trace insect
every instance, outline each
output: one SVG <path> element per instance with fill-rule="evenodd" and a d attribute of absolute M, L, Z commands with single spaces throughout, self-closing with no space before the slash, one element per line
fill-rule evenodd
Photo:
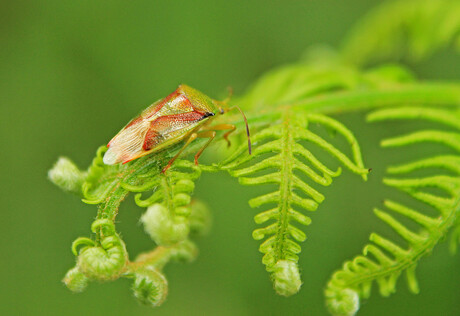
<path fill-rule="evenodd" d="M 250 135 L 247 120 L 244 114 L 238 106 L 227 108 L 227 101 L 215 101 L 201 92 L 183 84 L 165 98 L 154 103 L 147 108 L 137 117 L 131 120 L 107 145 L 108 149 L 103 158 L 103 162 L 108 165 L 120 163 L 125 163 L 149 154 L 161 151 L 185 139 L 184 145 L 162 170 L 164 174 L 190 143 L 197 138 L 210 138 L 195 155 L 194 160 L 198 165 L 198 159 L 204 150 L 216 136 L 216 131 L 227 130 L 223 137 L 230 146 L 229 135 L 237 128 L 232 124 L 221 124 L 213 126 L 208 126 L 215 116 L 224 114 L 234 108 L 238 109 L 243 116 L 246 126 L 249 154 L 251 154 L 251 148 Z"/>

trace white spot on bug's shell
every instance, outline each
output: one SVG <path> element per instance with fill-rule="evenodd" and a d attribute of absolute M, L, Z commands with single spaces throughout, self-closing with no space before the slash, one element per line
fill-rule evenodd
<path fill-rule="evenodd" d="M 108 165 L 112 165 L 118 162 L 117 156 L 111 148 L 110 147 L 104 155 L 103 160 L 104 164 Z"/>

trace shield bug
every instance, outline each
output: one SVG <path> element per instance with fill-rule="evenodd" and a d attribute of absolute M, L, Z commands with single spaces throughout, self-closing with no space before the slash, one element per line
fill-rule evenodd
<path fill-rule="evenodd" d="M 119 163 L 125 163 L 143 156 L 163 150 L 185 139 L 184 145 L 162 170 L 163 173 L 168 169 L 190 143 L 197 138 L 210 138 L 205 144 L 195 155 L 195 164 L 198 164 L 198 158 L 215 137 L 218 130 L 228 130 L 223 136 L 229 144 L 228 136 L 237 128 L 230 124 L 221 124 L 213 126 L 208 126 L 214 117 L 225 113 L 234 108 L 226 108 L 226 101 L 217 101 L 186 85 L 180 85 L 176 90 L 165 98 L 154 103 L 147 108 L 137 117 L 131 120 L 107 145 L 108 149 L 103 158 L 103 162 L 108 165 Z M 251 153 L 251 147 L 248 124 L 246 118 L 240 108 L 235 106 L 243 116 L 246 126 L 249 153 Z"/>

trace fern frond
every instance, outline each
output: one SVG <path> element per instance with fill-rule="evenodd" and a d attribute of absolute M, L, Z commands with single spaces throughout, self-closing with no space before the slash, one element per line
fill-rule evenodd
<path fill-rule="evenodd" d="M 441 48 L 452 45 L 460 52 L 460 2 L 453 0 L 432 0 L 426 1 L 410 0 L 386 2 L 372 11 L 354 27 L 346 38 L 343 49 L 343 56 L 346 61 L 360 65 L 392 60 L 396 61 L 405 58 L 415 61 L 421 60 Z"/>
<path fill-rule="evenodd" d="M 375 215 L 389 226 L 405 241 L 406 245 L 401 245 L 373 232 L 370 237 L 371 243 L 364 247 L 363 254 L 344 264 L 342 269 L 334 273 L 325 292 L 328 306 L 332 314 L 353 314 L 356 310 L 345 311 L 344 307 L 351 306 L 350 297 L 343 294 L 353 291 L 361 298 L 369 297 L 372 283 L 376 280 L 381 295 L 387 296 L 395 291 L 397 281 L 401 273 L 405 272 L 408 286 L 412 292 L 417 293 L 418 289 L 417 281 L 415 277 L 415 269 L 419 259 L 424 255 L 431 252 L 433 248 L 441 239 L 445 237 L 449 229 L 457 219 L 460 207 L 460 131 L 450 132 L 435 130 L 421 130 L 413 133 L 384 140 L 380 143 L 384 147 L 398 147 L 413 144 L 419 142 L 438 142 L 455 151 L 459 154 L 449 155 L 439 155 L 422 159 L 387 168 L 389 174 L 405 176 L 416 170 L 435 170 L 442 168 L 452 174 L 433 175 L 421 177 L 399 178 L 385 178 L 384 183 L 405 193 L 413 199 L 423 203 L 436 210 L 439 215 L 435 217 L 424 214 L 422 210 L 415 210 L 401 203 L 391 200 L 384 200 L 385 211 L 377 208 L 373 210 Z M 460 126 L 460 118 L 457 111 L 411 107 L 399 107 L 401 108 L 379 110 L 370 114 L 367 119 L 372 122 L 393 119 L 406 119 L 429 120 L 459 130 Z M 412 221 L 418 225 L 419 231 L 408 229 L 397 217 Z M 427 192 L 425 188 L 436 188 L 438 193 Z"/>
<path fill-rule="evenodd" d="M 364 169 L 358 143 L 350 131 L 344 126 L 331 118 L 318 114 L 298 113 L 286 108 L 283 113 L 280 121 L 260 131 L 253 136 L 254 148 L 253 155 L 242 155 L 246 149 L 244 145 L 239 147 L 231 157 L 222 164 L 222 169 L 227 169 L 232 176 L 239 178 L 239 182 L 244 185 L 251 185 L 274 184 L 277 190 L 249 200 L 250 207 L 273 206 L 255 216 L 256 224 L 264 224 L 271 221 L 266 227 L 257 229 L 253 233 L 253 238 L 257 240 L 265 239 L 259 249 L 264 255 L 262 260 L 271 276 L 275 289 L 279 294 L 287 296 L 297 293 L 301 284 L 299 270 L 297 264 L 301 246 L 297 243 L 306 240 L 306 234 L 295 225 L 310 225 L 311 219 L 301 211 L 315 211 L 320 203 L 324 200 L 324 196 L 309 184 L 306 179 L 323 186 L 331 185 L 332 179 L 342 173 L 340 168 L 335 171 L 324 165 L 306 146 L 317 146 L 339 161 L 348 169 L 366 179 L 368 169 Z M 308 124 L 317 123 L 332 129 L 345 138 L 351 147 L 352 158 L 350 158 L 327 141 L 308 129 Z"/>

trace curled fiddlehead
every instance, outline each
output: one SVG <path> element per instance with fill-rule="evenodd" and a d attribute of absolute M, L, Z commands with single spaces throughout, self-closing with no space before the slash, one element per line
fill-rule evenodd
<path fill-rule="evenodd" d="M 89 278 L 91 279 L 104 281 L 118 278 L 123 271 L 127 261 L 127 254 L 125 245 L 115 230 L 114 224 L 109 219 L 102 219 L 94 221 L 91 228 L 94 233 L 100 229 L 102 237 L 98 245 L 94 244 L 92 241 L 78 252 L 77 266 L 79 270 Z M 77 239 L 74 243 L 72 247 L 74 249 L 82 244 L 81 239 Z"/>
<path fill-rule="evenodd" d="M 166 299 L 168 292 L 168 282 L 165 276 L 162 272 L 163 268 L 169 261 L 190 262 L 196 258 L 197 254 L 196 246 L 190 241 L 184 241 L 174 245 L 168 246 L 160 246 L 150 252 L 140 254 L 135 261 L 129 263 L 127 267 L 127 271 L 124 276 L 133 279 L 133 283 L 132 288 L 134 295 L 141 303 L 155 307 L 161 305 Z"/>
<path fill-rule="evenodd" d="M 72 249 L 77 258 L 77 265 L 67 273 L 63 281 L 67 285 L 69 289 L 75 292 L 82 292 L 90 280 L 95 280 L 104 281 L 116 279 L 124 272 L 128 260 L 126 248 L 123 242 L 115 230 L 114 224 L 110 220 L 104 219 L 94 221 L 91 228 L 94 233 L 99 229 L 104 237 L 97 243 L 91 239 L 82 237 L 76 239 L 72 245 Z M 78 250 L 82 245 L 83 247 Z"/>
<path fill-rule="evenodd" d="M 132 288 L 134 295 L 141 303 L 155 307 L 161 305 L 166 298 L 168 291 L 168 285 L 167 280 L 163 274 L 159 272 L 155 269 L 151 267 L 146 267 L 145 269 L 136 271 Z"/>

